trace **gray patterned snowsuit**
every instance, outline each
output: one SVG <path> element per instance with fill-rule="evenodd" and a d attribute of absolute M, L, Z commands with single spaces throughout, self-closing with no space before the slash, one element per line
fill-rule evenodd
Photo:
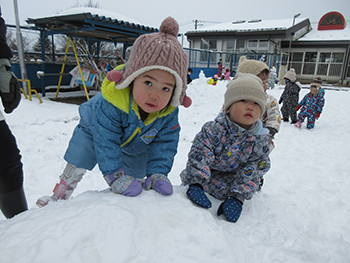
<path fill-rule="evenodd" d="M 214 120 L 204 124 L 201 131 L 197 134 L 195 138 L 188 156 L 188 160 L 186 168 L 180 175 L 182 181 L 184 185 L 198 183 L 203 186 L 204 190 L 218 199 L 224 199 L 230 195 L 243 202 L 246 199 L 251 199 L 253 195 L 258 188 L 260 179 L 270 168 L 270 161 L 268 155 L 269 151 L 268 138 L 269 138 L 268 131 L 259 119 L 248 131 L 242 128 L 229 120 L 225 112 L 223 112 Z"/>

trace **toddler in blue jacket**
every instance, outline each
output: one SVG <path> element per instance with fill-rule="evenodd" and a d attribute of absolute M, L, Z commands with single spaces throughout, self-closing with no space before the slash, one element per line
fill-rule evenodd
<path fill-rule="evenodd" d="M 319 118 L 321 113 L 322 113 L 325 101 L 324 96 L 325 92 L 322 88 L 322 79 L 318 76 L 310 85 L 310 92 L 304 96 L 304 97 L 299 103 L 296 108 L 296 113 L 300 108 L 300 112 L 298 115 L 298 119 L 295 125 L 297 128 L 301 128 L 301 125 L 307 117 L 307 129 L 314 129 L 315 121 Z"/>
<path fill-rule="evenodd" d="M 109 72 L 103 83 L 100 93 L 79 107 L 80 121 L 75 129 L 64 157 L 67 163 L 59 182 L 54 189 L 52 196 L 45 196 L 38 199 L 37 204 L 40 207 L 47 205 L 49 201 L 56 201 L 60 199 L 68 199 L 86 170 L 91 170 L 98 164 L 103 176 L 113 192 L 127 196 L 135 196 L 141 193 L 142 189 L 153 189 L 164 195 L 170 195 L 173 191 L 171 183 L 167 177 L 171 169 L 178 145 L 180 128 L 178 120 L 178 106 L 181 104 L 187 107 L 191 105 L 191 99 L 186 96 L 188 59 L 186 54 L 176 38 L 179 28 L 178 22 L 169 16 L 161 23 L 160 32 L 142 35 L 135 41 L 128 62 Z"/>

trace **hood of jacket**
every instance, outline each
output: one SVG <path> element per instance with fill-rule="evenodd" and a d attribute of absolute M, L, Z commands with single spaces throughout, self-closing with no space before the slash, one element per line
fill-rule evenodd
<path fill-rule="evenodd" d="M 131 108 L 138 116 L 140 120 L 141 118 L 139 113 L 139 109 L 137 104 L 133 98 L 130 87 L 123 89 L 116 89 L 115 82 L 111 82 L 106 77 L 103 82 L 101 90 L 102 92 L 102 96 L 110 103 L 117 108 L 128 114 L 130 110 L 130 99 L 132 102 Z M 156 118 L 166 116 L 173 112 L 176 108 L 170 105 L 163 110 L 154 112 L 149 114 L 147 118 L 144 122 L 146 125 L 154 121 Z"/>

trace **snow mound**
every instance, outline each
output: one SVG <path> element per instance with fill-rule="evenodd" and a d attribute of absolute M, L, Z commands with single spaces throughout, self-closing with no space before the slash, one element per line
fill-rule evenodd
<path fill-rule="evenodd" d="M 350 202 L 349 195 L 350 181 L 348 165 L 349 161 L 349 147 L 347 142 L 349 127 L 348 117 L 350 96 L 347 88 L 333 90 L 327 86 L 325 108 L 313 130 L 306 130 L 304 122 L 301 129 L 283 122 L 279 133 L 275 135 L 275 150 L 270 154 L 272 167 L 266 175 L 262 191 L 244 203 L 241 217 L 235 224 L 228 222 L 222 214 L 219 218 L 216 213 L 221 201 L 209 197 L 213 204 L 212 208 L 204 209 L 191 203 L 186 196 L 187 187 L 182 186 L 179 175 L 186 165 L 187 155 L 194 137 L 204 123 L 215 118 L 221 109 L 227 81 L 219 81 L 216 86 L 201 83 L 200 79 L 196 79 L 188 86 L 187 94 L 194 100 L 190 108 L 180 107 L 181 134 L 178 150 L 169 178 L 174 186 L 174 195 L 163 196 L 152 190 L 142 192 L 138 197 L 126 197 L 110 192 L 98 168 L 86 173 L 70 200 L 57 202 L 40 209 L 35 206 L 37 198 L 51 193 L 65 164 L 63 156 L 72 133 L 79 120 L 78 105 L 53 102 L 44 96 L 42 105 L 35 96 L 31 102 L 23 98 L 18 108 L 11 114 L 6 116 L 6 120 L 16 138 L 22 157 L 24 172 L 24 186 L 28 202 L 29 210 L 7 220 L 0 214 L 0 262 L 12 263 L 47 262 L 53 263 L 68 262 L 163 262 L 205 262 L 267 262 L 303 263 L 316 262 L 348 262 L 350 257 Z M 277 85 L 275 89 L 267 92 L 279 100 L 284 87 Z M 300 99 L 310 90 L 303 88 L 300 93 Z"/>

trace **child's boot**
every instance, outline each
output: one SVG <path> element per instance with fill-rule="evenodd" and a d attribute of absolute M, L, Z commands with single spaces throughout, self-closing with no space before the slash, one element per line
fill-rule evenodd
<path fill-rule="evenodd" d="M 294 126 L 298 128 L 301 128 L 301 123 L 302 122 L 298 121 L 297 122 Z"/>
<path fill-rule="evenodd" d="M 74 188 L 67 184 L 67 182 L 62 179 L 59 184 L 58 182 L 53 190 L 54 195 L 50 196 L 44 196 L 38 199 L 36 203 L 38 205 L 36 206 L 42 207 L 46 206 L 50 201 L 65 200 L 69 198 L 73 192 L 74 190 Z"/>
<path fill-rule="evenodd" d="M 60 177 L 60 183 L 56 184 L 55 188 L 53 190 L 53 195 L 51 196 L 44 196 L 38 199 L 36 203 L 37 207 L 43 207 L 47 205 L 50 201 L 67 200 L 72 194 L 78 183 L 82 178 L 82 177 L 86 170 L 82 168 L 77 168 L 73 165 L 68 163 L 65 168 L 63 173 Z"/>

